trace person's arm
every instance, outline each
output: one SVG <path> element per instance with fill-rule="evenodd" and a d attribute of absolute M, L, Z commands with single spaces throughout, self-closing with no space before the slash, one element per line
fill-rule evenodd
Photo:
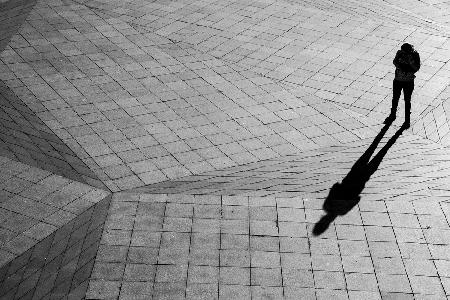
<path fill-rule="evenodd" d="M 400 52 L 400 50 L 398 50 L 395 57 L 393 61 L 393 65 L 394 64 L 396 68 L 401 68 L 399 60 Z"/>
<path fill-rule="evenodd" d="M 411 64 L 410 65 L 413 71 L 413 72 L 417 72 L 420 68 L 421 64 L 420 57 L 419 53 L 415 51 L 413 54 L 413 60 Z"/>

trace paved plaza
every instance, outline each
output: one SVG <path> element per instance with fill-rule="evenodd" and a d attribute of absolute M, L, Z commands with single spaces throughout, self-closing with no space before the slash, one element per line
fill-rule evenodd
<path fill-rule="evenodd" d="M 353 1 L 309 0 L 0 0 L 0 300 L 29 299 L 118 299 L 122 300 L 173 299 L 282 299 L 413 300 L 450 299 L 450 7 L 449 1 L 389 0 Z M 405 41 L 414 45 L 423 62 L 415 80 L 410 128 L 404 129 L 404 104 L 402 98 L 393 124 L 382 124 L 390 111 L 395 53 Z"/>

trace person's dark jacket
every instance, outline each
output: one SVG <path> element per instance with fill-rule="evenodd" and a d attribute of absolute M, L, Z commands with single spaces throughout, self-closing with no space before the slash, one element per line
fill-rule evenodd
<path fill-rule="evenodd" d="M 416 51 L 411 52 L 407 52 L 403 50 L 398 50 L 394 59 L 393 62 L 396 68 L 395 75 L 395 80 L 402 81 L 413 81 L 415 77 L 414 73 L 416 73 L 420 68 L 420 57 L 418 52 Z"/>

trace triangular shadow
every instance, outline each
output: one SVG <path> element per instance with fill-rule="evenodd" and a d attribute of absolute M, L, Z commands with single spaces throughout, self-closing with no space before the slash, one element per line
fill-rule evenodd
<path fill-rule="evenodd" d="M 101 242 L 112 197 L 108 195 L 76 217 L 38 242 L 33 246 L 8 262 L 0 262 L 0 299 L 85 299 L 86 294 L 99 247 Z"/>
<path fill-rule="evenodd" d="M 18 31 L 22 25 L 37 2 L 37 0 L 11 0 L 7 1 L 0 1 L 0 52 L 2 52 L 7 46 L 11 39 Z"/>
<path fill-rule="evenodd" d="M 0 79 L 0 156 L 4 156 L 19 162 L 45 170 L 95 187 L 107 190 L 106 186 L 75 152 L 60 139 L 28 106 L 23 100 L 19 97 Z"/>
<path fill-rule="evenodd" d="M 347 175 L 343 179 L 341 183 L 336 183 L 332 186 L 328 195 L 323 205 L 323 209 L 326 214 L 314 225 L 313 232 L 314 235 L 319 235 L 326 231 L 329 226 L 337 216 L 346 214 L 355 206 L 360 202 L 360 195 L 371 176 L 378 168 L 384 157 L 399 137 L 407 127 L 403 126 L 399 128 L 396 132 L 372 159 L 370 160 L 378 145 L 388 130 L 392 122 L 384 126 L 375 138 L 369 147 L 359 159 L 355 163 Z"/>

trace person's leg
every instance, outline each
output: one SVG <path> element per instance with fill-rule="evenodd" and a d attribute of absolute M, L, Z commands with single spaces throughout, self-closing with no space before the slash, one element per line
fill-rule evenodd
<path fill-rule="evenodd" d="M 386 118 L 385 123 L 391 122 L 395 120 L 396 116 L 396 113 L 400 96 L 401 94 L 402 87 L 402 83 L 400 81 L 394 80 L 393 81 L 393 91 L 392 104 L 391 111 L 390 115 Z"/>
<path fill-rule="evenodd" d="M 403 90 L 405 103 L 405 126 L 409 127 L 410 125 L 411 102 L 411 98 L 414 88 L 414 82 L 412 81 L 410 82 L 406 82 L 405 81 Z"/>

